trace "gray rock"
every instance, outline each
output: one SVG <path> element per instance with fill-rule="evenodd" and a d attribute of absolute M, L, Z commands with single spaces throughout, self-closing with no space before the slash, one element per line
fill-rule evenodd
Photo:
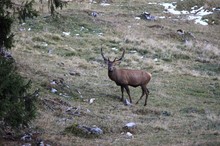
<path fill-rule="evenodd" d="M 100 128 L 96 127 L 91 127 L 93 128 L 85 126 L 81 126 L 81 129 L 85 131 L 83 132 L 89 133 L 87 134 L 92 134 L 99 135 L 103 134 L 103 132 Z"/>
<path fill-rule="evenodd" d="M 129 106 L 133 105 L 126 99 L 124 101 L 124 105 Z"/>
<path fill-rule="evenodd" d="M 97 12 L 93 12 L 90 14 L 94 17 L 97 17 L 98 15 L 98 13 Z"/>
<path fill-rule="evenodd" d="M 100 128 L 96 127 L 97 128 L 91 128 L 90 130 L 92 134 L 100 135 L 104 133 L 103 132 Z"/>
<path fill-rule="evenodd" d="M 126 138 L 129 139 L 133 138 L 133 134 L 129 132 L 126 133 Z"/>
<path fill-rule="evenodd" d="M 75 71 L 70 71 L 69 74 L 73 76 L 80 76 L 80 73 Z"/>
<path fill-rule="evenodd" d="M 137 126 L 136 125 L 134 122 L 130 122 L 126 124 L 125 127 L 129 128 L 133 128 Z"/>
<path fill-rule="evenodd" d="M 25 134 L 22 138 L 21 136 L 21 140 L 26 141 L 31 141 L 32 139 L 32 134 Z"/>

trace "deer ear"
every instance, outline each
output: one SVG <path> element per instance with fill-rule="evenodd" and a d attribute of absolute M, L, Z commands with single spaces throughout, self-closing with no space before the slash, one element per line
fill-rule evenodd
<path fill-rule="evenodd" d="M 121 62 L 121 60 L 118 60 L 116 59 L 114 60 L 115 64 L 119 65 Z"/>
<path fill-rule="evenodd" d="M 118 66 L 121 62 L 122 61 L 117 61 Z"/>
<path fill-rule="evenodd" d="M 107 64 L 108 64 L 109 60 L 109 57 L 108 59 L 104 59 L 104 63 Z"/>

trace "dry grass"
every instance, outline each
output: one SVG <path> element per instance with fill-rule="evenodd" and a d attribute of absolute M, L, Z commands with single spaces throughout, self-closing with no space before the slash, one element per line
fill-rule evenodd
<path fill-rule="evenodd" d="M 164 15 L 161 6 L 147 4 L 151 1 L 116 0 L 110 6 L 104 7 L 97 4 L 90 4 L 86 1 L 81 2 L 73 1 L 68 7 L 63 10 L 61 18 L 57 20 L 39 17 L 34 20 L 28 20 L 24 26 L 16 26 L 18 27 L 32 28 L 31 31 L 16 31 L 16 46 L 12 51 L 17 63 L 19 72 L 33 81 L 33 88 L 40 88 L 41 92 L 38 105 L 39 109 L 39 115 L 32 125 L 31 131 L 39 133 L 37 137 L 52 145 L 159 145 L 218 145 L 220 137 L 220 109 L 219 105 L 220 89 L 220 58 L 219 25 L 202 26 L 180 20 L 172 20 L 177 16 L 172 16 L 168 19 L 160 19 L 155 21 L 135 20 L 136 16 L 145 11 L 150 11 L 154 15 L 159 16 Z M 154 76 L 149 84 L 150 93 L 147 107 L 143 106 L 144 100 L 137 105 L 125 106 L 120 101 L 120 88 L 107 77 L 107 69 L 100 54 L 100 47 L 105 49 L 105 54 L 111 58 L 120 56 L 122 47 L 126 49 L 125 59 L 119 67 L 148 70 Z M 103 129 L 104 134 L 95 138 L 85 138 L 79 137 L 64 130 L 75 123 L 90 126 L 95 125 Z M 176 37 L 176 30 L 180 28 L 193 33 L 196 39 L 184 43 Z M 122 127 L 129 122 L 135 122 L 138 127 L 133 132 L 133 138 L 127 139 Z M 134 102 L 141 96 L 141 88 L 130 88 Z M 71 115 L 66 112 L 68 107 L 73 107 L 79 110 L 79 115 Z M 100 13 L 96 19 L 89 15 L 92 10 Z M 62 95 L 51 93 L 51 87 L 58 89 Z M 164 29 L 149 28 L 153 25 L 161 25 Z M 93 104 L 87 103 L 90 98 L 96 98 Z M 50 85 L 53 80 L 57 81 L 58 85 Z M 63 31 L 70 32 L 69 36 L 63 35 Z M 78 73 L 70 76 L 70 72 Z M 15 143 L 3 142 L 11 145 Z M 119 49 L 117 51 L 111 48 Z"/>

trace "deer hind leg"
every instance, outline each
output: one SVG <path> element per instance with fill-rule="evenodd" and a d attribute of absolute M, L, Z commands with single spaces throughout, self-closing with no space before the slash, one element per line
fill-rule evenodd
<path fill-rule="evenodd" d="M 132 103 L 132 100 L 130 95 L 130 91 L 128 85 L 125 85 L 124 88 L 125 88 L 130 100 L 130 103 Z"/>
<path fill-rule="evenodd" d="M 141 86 L 142 90 L 142 94 L 138 101 L 135 103 L 138 104 L 138 103 L 142 98 L 144 95 L 145 93 L 146 95 L 146 88 L 145 90 L 146 87 L 145 86 Z"/>
<path fill-rule="evenodd" d="M 147 101 L 149 93 L 150 93 L 148 89 L 146 88 L 145 92 L 146 90 L 146 97 L 144 106 L 148 105 L 147 104 Z"/>

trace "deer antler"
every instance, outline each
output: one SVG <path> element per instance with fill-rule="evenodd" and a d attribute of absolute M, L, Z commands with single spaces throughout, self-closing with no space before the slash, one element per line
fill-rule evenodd
<path fill-rule="evenodd" d="M 121 57 L 118 59 L 115 58 L 115 61 L 121 61 L 123 58 L 125 53 L 125 49 L 123 49 L 123 53 Z"/>
<path fill-rule="evenodd" d="M 101 54 L 105 62 L 106 61 L 109 60 L 104 56 L 102 48 L 101 49 Z"/>

